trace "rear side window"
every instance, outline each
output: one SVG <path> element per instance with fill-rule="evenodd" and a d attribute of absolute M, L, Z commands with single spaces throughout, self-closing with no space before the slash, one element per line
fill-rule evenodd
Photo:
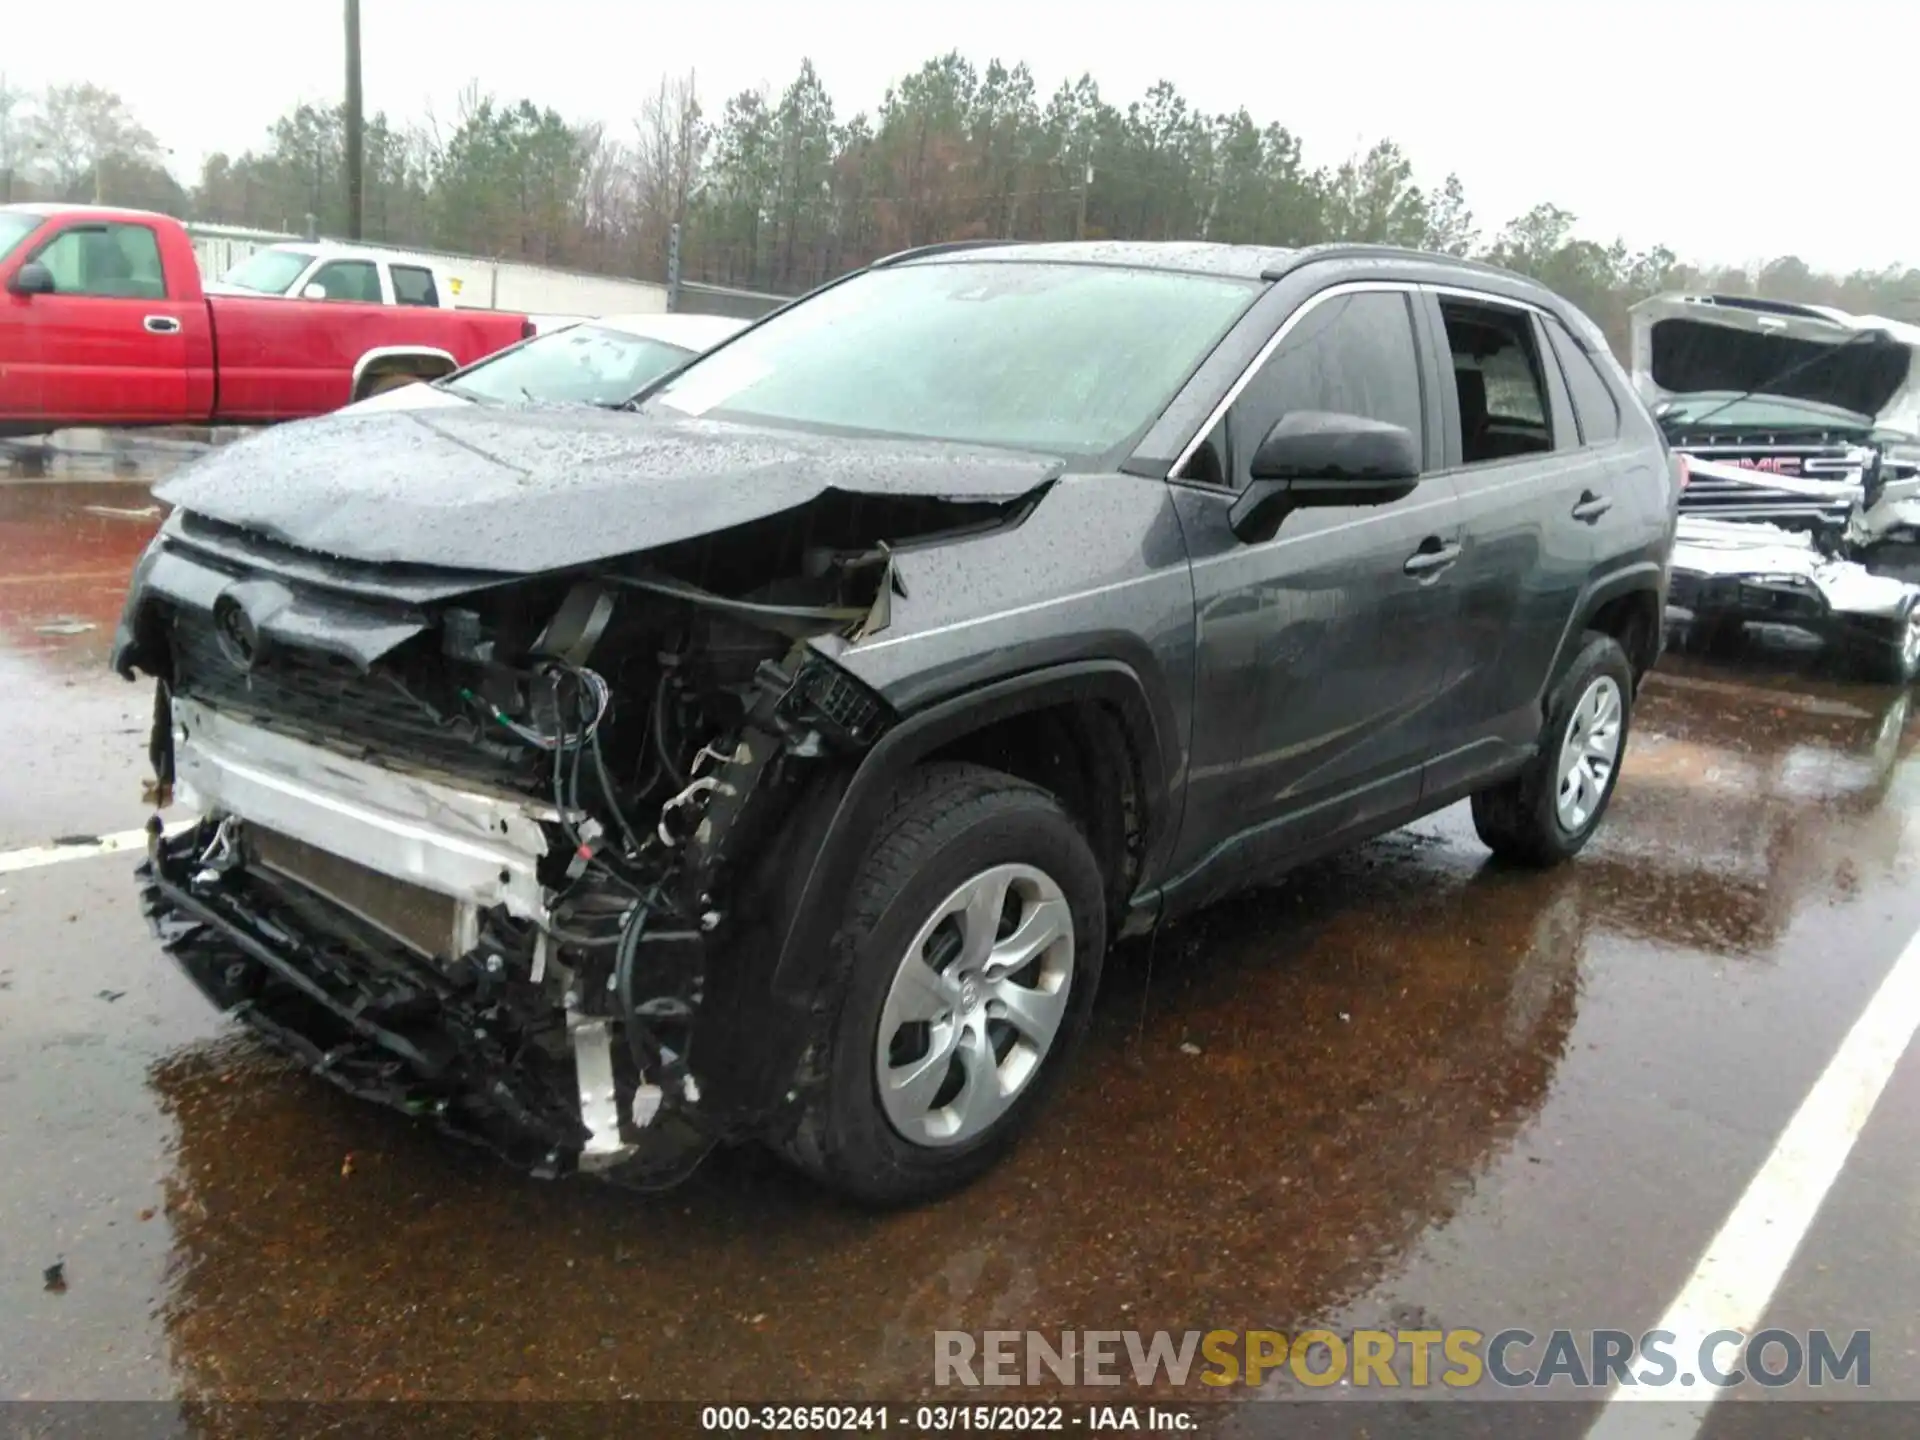
<path fill-rule="evenodd" d="M 1441 306 L 1452 364 L 1460 426 L 1463 464 L 1470 465 L 1553 451 L 1555 447 L 1545 376 L 1529 314 L 1498 304 L 1444 299 Z"/>
<path fill-rule="evenodd" d="M 433 274 L 429 269 L 413 266 L 393 265 L 391 271 L 396 302 L 403 305 L 438 306 L 440 302 Z"/>
<path fill-rule="evenodd" d="M 1618 437 L 1622 423 L 1617 398 L 1593 361 L 1558 321 L 1549 321 L 1546 327 L 1567 381 L 1583 443 L 1590 446 L 1609 443 Z"/>
<path fill-rule="evenodd" d="M 1408 297 L 1403 292 L 1369 291 L 1323 299 L 1301 317 L 1231 406 L 1222 425 L 1194 452 L 1183 478 L 1244 488 L 1253 453 L 1281 417 L 1296 411 L 1325 411 L 1351 414 L 1400 426 L 1424 444 L 1423 407 L 1419 364 Z"/>
<path fill-rule="evenodd" d="M 325 293 L 321 298 L 331 301 L 354 301 L 368 303 L 382 303 L 382 295 L 376 266 L 371 261 L 332 261 L 322 266 L 302 289 L 303 294 L 313 285 L 321 286 Z"/>
<path fill-rule="evenodd" d="M 56 294 L 113 298 L 165 299 L 166 286 L 155 233 L 148 226 L 126 223 L 69 226 L 49 241 L 33 257 L 53 274 Z"/>

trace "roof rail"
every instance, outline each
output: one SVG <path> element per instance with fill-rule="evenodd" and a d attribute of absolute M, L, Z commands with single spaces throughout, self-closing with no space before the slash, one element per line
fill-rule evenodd
<path fill-rule="evenodd" d="M 884 268 L 910 260 L 936 255 L 985 248 L 991 248 L 1028 243 L 1004 239 L 983 238 L 932 243 L 896 252 L 872 261 L 867 268 L 873 269 Z"/>
<path fill-rule="evenodd" d="M 1324 259 L 1357 258 L 1391 258 L 1443 264 L 1537 284 L 1525 275 L 1482 260 L 1407 247 L 1366 242 L 1331 242 L 1299 248 L 1285 264 L 1264 269 L 1260 278 L 1267 281 L 1277 280 L 1304 264 Z"/>

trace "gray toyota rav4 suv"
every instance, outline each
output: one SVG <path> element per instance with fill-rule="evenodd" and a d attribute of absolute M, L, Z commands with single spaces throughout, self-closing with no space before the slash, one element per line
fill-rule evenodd
<path fill-rule="evenodd" d="M 437 1123 L 543 1175 L 585 1170 L 649 1187 L 673 1182 L 718 1142 L 758 1138 L 840 1192 L 877 1204 L 928 1197 L 984 1171 L 1044 1104 L 1088 1019 L 1108 945 L 1321 852 L 1463 799 L 1495 855 L 1536 866 L 1572 857 L 1602 821 L 1625 749 L 1636 687 L 1658 655 L 1679 481 L 1674 462 L 1590 320 L 1532 282 L 1476 264 L 1385 248 L 1093 243 L 932 247 L 883 260 L 778 311 L 618 408 L 520 405 L 329 417 L 270 430 L 207 456 L 159 491 L 174 509 L 135 572 L 112 663 L 157 678 L 153 789 L 190 818 L 151 825 L 144 908 L 169 952 L 207 996 L 344 1088 Z"/>

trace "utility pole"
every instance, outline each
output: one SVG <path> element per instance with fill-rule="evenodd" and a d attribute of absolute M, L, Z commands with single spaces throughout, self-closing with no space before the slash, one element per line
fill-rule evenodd
<path fill-rule="evenodd" d="M 361 63 L 360 0 L 345 0 L 346 77 L 344 138 L 349 238 L 357 241 L 363 237 L 364 203 L 363 173 L 364 131 Z"/>
<path fill-rule="evenodd" d="M 1082 183 L 1079 188 L 1075 232 L 1075 240 L 1084 240 L 1087 213 L 1088 195 L 1094 176 L 1094 170 L 1089 160 L 1085 169 Z"/>
<path fill-rule="evenodd" d="M 667 311 L 678 312 L 681 298 L 681 225 L 677 221 L 670 226 L 668 241 L 667 272 Z"/>

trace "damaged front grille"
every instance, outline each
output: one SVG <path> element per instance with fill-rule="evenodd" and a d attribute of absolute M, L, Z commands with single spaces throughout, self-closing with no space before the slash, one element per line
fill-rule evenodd
<path fill-rule="evenodd" d="M 243 713 L 283 731 L 352 750 L 368 758 L 423 763 L 463 777 L 490 782 L 528 793 L 542 793 L 545 769 L 525 746 L 502 743 L 487 735 L 478 716 L 443 709 L 385 668 L 365 673 L 348 660 L 316 650 L 279 646 L 265 647 L 243 667 L 227 652 L 212 614 L 182 607 L 173 609 L 169 618 L 175 693 L 204 701 L 219 709 Z"/>

